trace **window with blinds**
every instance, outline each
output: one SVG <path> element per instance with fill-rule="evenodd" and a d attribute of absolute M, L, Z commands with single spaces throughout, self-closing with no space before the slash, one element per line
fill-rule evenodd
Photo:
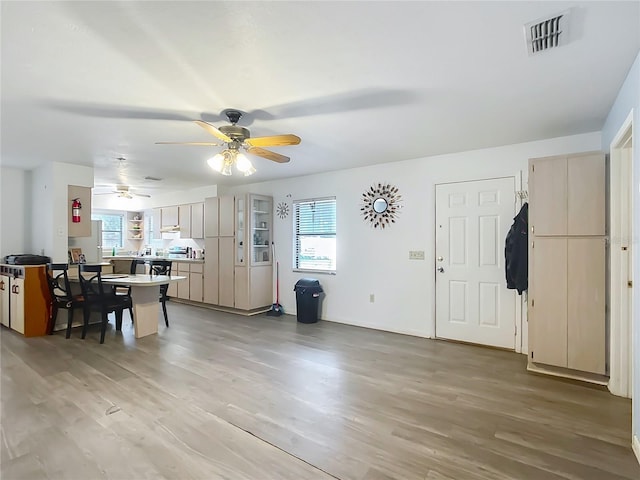
<path fill-rule="evenodd" d="M 294 270 L 312 271 L 330 273 L 334 273 L 336 269 L 336 201 L 335 197 L 329 198 L 293 201 L 295 235 L 294 256 Z"/>

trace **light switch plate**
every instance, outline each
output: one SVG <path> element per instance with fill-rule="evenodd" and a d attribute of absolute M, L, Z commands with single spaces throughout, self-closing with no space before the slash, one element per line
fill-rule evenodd
<path fill-rule="evenodd" d="M 414 260 L 423 260 L 425 259 L 425 255 L 424 251 L 409 251 L 409 259 Z"/>

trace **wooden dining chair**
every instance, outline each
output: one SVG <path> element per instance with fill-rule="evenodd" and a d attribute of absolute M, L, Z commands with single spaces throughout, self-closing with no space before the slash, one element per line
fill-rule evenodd
<path fill-rule="evenodd" d="M 47 334 L 52 334 L 56 323 L 58 312 L 60 308 L 67 310 L 67 318 L 66 339 L 70 338 L 73 319 L 73 313 L 76 308 L 82 308 L 84 305 L 84 297 L 80 294 L 73 295 L 68 276 L 68 263 L 49 263 L 47 266 L 47 277 L 49 290 L 51 297 L 51 301 L 52 311 L 46 328 Z"/>
<path fill-rule="evenodd" d="M 79 278 L 84 300 L 84 322 L 82 334 L 83 340 L 86 335 L 91 310 L 96 310 L 100 312 L 101 316 L 101 329 L 100 344 L 104 343 L 106 328 L 108 321 L 108 314 L 114 311 L 116 319 L 116 330 L 121 330 L 123 313 L 125 309 L 132 310 L 132 301 L 130 296 L 126 295 L 116 295 L 112 288 L 103 284 L 101 275 L 102 265 L 95 265 L 79 264 Z"/>
<path fill-rule="evenodd" d="M 171 275 L 172 261 L 168 260 L 153 260 L 151 263 L 151 275 Z M 168 291 L 169 284 L 164 284 L 160 286 L 159 302 L 161 302 L 166 326 L 169 326 L 167 310 L 166 306 L 166 302 L 171 298 L 167 295 Z"/>

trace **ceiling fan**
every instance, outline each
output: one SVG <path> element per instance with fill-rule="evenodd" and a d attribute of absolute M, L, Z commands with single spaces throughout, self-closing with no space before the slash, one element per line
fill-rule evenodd
<path fill-rule="evenodd" d="M 116 194 L 118 198 L 124 198 L 131 199 L 135 197 L 141 197 L 150 198 L 151 196 L 146 194 L 142 194 L 136 193 L 130 191 L 130 187 L 125 185 L 116 185 L 116 189 L 111 192 L 96 193 L 93 195 L 105 195 Z"/>
<path fill-rule="evenodd" d="M 282 146 L 295 145 L 299 144 L 301 140 L 298 136 L 291 134 L 276 135 L 272 136 L 256 137 L 251 138 L 249 129 L 237 125 L 237 123 L 243 115 L 240 111 L 233 109 L 227 109 L 224 112 L 231 124 L 217 127 L 207 122 L 199 120 L 193 121 L 198 125 L 217 138 L 226 144 L 226 149 L 222 154 L 229 152 L 234 161 L 241 148 L 251 154 L 259 156 L 278 163 L 285 163 L 290 161 L 290 158 L 272 151 L 261 148 L 267 146 Z M 200 142 L 155 142 L 158 144 L 170 144 L 204 146 L 218 146 L 218 143 Z"/>

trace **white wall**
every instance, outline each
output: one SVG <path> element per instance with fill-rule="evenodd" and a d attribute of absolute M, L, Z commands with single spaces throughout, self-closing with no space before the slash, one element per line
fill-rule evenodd
<path fill-rule="evenodd" d="M 605 123 L 602 133 L 602 149 L 608 152 L 611 143 L 632 109 L 634 126 L 633 153 L 634 162 L 633 185 L 633 218 L 635 219 L 633 237 L 633 250 L 635 254 L 633 269 L 633 277 L 636 283 L 640 277 L 640 256 L 639 252 L 640 224 L 639 218 L 640 206 L 640 140 L 638 130 L 640 123 L 640 53 L 639 53 L 613 105 Z M 640 306 L 640 289 L 634 287 L 633 296 L 634 309 L 633 316 L 633 380 L 634 388 L 632 396 L 633 407 L 633 431 L 637 449 L 636 453 L 640 461 Z"/>
<path fill-rule="evenodd" d="M 88 187 L 93 187 L 93 167 L 89 167 L 58 162 L 51 162 L 42 165 L 32 171 L 32 179 L 31 196 L 33 200 L 31 231 L 33 252 L 51 257 L 54 262 L 66 262 L 68 247 L 68 217 L 71 206 L 68 199 L 68 186 L 72 185 Z"/>
<path fill-rule="evenodd" d="M 1 167 L 0 172 L 0 260 L 9 254 L 34 253 L 31 244 L 31 201 L 30 192 L 31 176 L 30 172 L 15 168 Z"/>
<path fill-rule="evenodd" d="M 93 195 L 92 200 L 94 209 L 126 211 L 142 211 L 158 207 L 171 206 L 192 203 L 202 202 L 204 198 L 213 197 L 217 196 L 217 185 L 194 188 L 189 190 L 164 193 L 152 193 L 151 198 L 137 197 L 130 199 L 120 198 L 115 195 Z"/>
<path fill-rule="evenodd" d="M 338 246 L 336 275 L 311 275 L 292 272 L 293 242 L 292 214 L 285 219 L 274 218 L 274 237 L 276 244 L 276 256 L 280 263 L 280 302 L 288 313 L 295 313 L 294 283 L 300 278 L 310 276 L 319 279 L 326 293 L 321 312 L 322 319 L 432 338 L 435 329 L 434 318 L 435 185 L 441 183 L 520 175 L 526 177 L 529 158 L 557 154 L 597 150 L 601 149 L 601 137 L 599 132 L 542 141 L 432 157 L 257 184 L 231 189 L 220 189 L 220 194 L 242 192 L 273 195 L 275 204 L 285 201 L 291 206 L 292 200 L 332 196 L 337 197 L 337 226 Z M 362 193 L 371 185 L 379 182 L 387 182 L 398 187 L 403 200 L 399 219 L 390 229 L 375 230 L 363 221 L 360 211 Z M 408 250 L 424 250 L 425 261 L 408 260 Z M 368 302 L 370 293 L 375 294 L 375 303 Z"/>

